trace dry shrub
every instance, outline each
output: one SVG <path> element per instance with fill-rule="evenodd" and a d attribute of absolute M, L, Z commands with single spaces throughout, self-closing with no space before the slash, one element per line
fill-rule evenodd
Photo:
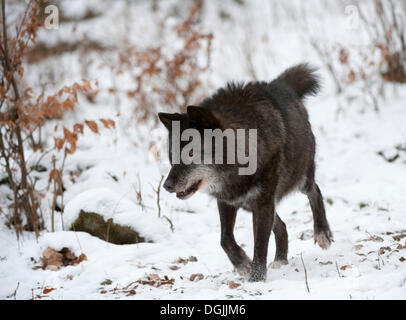
<path fill-rule="evenodd" d="M 393 0 L 385 1 L 379 0 L 375 0 L 374 5 L 375 17 L 374 21 L 367 19 L 365 13 L 361 10 L 361 17 L 370 37 L 373 48 L 379 52 L 380 58 L 377 67 L 381 76 L 384 81 L 403 84 L 406 83 L 406 4 L 398 3 L 395 4 Z"/>
<path fill-rule="evenodd" d="M 80 92 L 87 93 L 92 89 L 92 85 L 86 80 L 82 80 L 82 83 L 75 83 L 71 86 L 65 86 L 56 93 L 45 98 L 42 94 L 36 95 L 33 88 L 29 86 L 23 87 L 22 82 L 24 75 L 23 60 L 28 49 L 34 45 L 38 29 L 42 26 L 39 1 L 30 0 L 21 16 L 19 21 L 13 22 L 9 25 L 7 20 L 6 1 L 1 0 L 1 16 L 2 28 L 0 38 L 1 63 L 0 106 L 0 165 L 6 170 L 7 182 L 12 195 L 7 196 L 9 225 L 15 227 L 18 237 L 20 231 L 24 228 L 30 231 L 35 231 L 37 237 L 43 225 L 41 210 L 41 200 L 46 196 L 36 188 L 36 180 L 32 174 L 32 167 L 39 167 L 39 163 L 29 167 L 26 158 L 27 148 L 32 148 L 34 152 L 39 152 L 43 154 L 50 151 L 64 150 L 63 164 L 61 168 L 56 168 L 55 160 L 49 174 L 49 183 L 53 182 L 54 201 L 52 210 L 53 214 L 55 207 L 55 198 L 63 193 L 62 180 L 62 172 L 66 156 L 75 152 L 79 133 L 84 134 L 83 126 L 87 125 L 93 132 L 98 133 L 98 125 L 93 121 L 75 124 L 73 130 L 62 127 L 63 137 L 56 138 L 53 150 L 44 151 L 41 140 L 35 141 L 34 132 L 39 131 L 51 120 L 60 119 L 65 111 L 73 111 L 78 102 L 78 96 Z M 101 123 L 106 127 L 114 127 L 114 121 L 107 119 L 100 119 Z"/>
<path fill-rule="evenodd" d="M 368 44 L 356 47 L 336 43 L 332 47 L 324 48 L 312 38 L 311 43 L 318 53 L 336 84 L 337 93 L 345 92 L 348 98 L 352 99 L 362 97 L 374 106 L 375 111 L 379 111 L 379 99 L 385 98 L 385 88 L 387 84 L 402 85 L 406 84 L 406 4 L 391 0 L 387 1 L 375 0 L 370 2 L 360 2 L 358 8 L 360 20 L 360 28 L 364 29 L 368 35 Z"/>
<path fill-rule="evenodd" d="M 200 5 L 195 5 L 186 20 L 174 27 L 177 39 L 173 42 L 182 43 L 181 48 L 172 48 L 170 43 L 143 49 L 139 49 L 131 44 L 119 54 L 118 61 L 111 67 L 117 76 L 124 74 L 131 76 L 133 89 L 123 91 L 117 88 L 110 88 L 109 93 L 116 95 L 125 96 L 135 105 L 134 114 L 138 122 L 143 122 L 149 119 L 155 119 L 157 110 L 168 109 L 175 111 L 184 111 L 189 102 L 200 99 L 199 90 L 201 86 L 201 74 L 210 66 L 210 59 L 212 35 L 199 32 L 194 24 L 195 20 L 200 9 Z M 205 48 L 204 54 L 208 60 L 204 66 L 199 65 L 198 60 L 202 48 Z"/>

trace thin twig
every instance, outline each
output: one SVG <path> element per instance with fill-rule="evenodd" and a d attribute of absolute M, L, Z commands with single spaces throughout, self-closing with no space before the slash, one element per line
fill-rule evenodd
<path fill-rule="evenodd" d="M 17 286 L 13 293 L 10 295 L 6 297 L 9 298 L 14 297 L 14 300 L 16 300 L 17 291 L 19 287 L 19 281 L 17 285 Z"/>
<path fill-rule="evenodd" d="M 4 53 L 5 71 L 10 74 L 10 80 L 14 91 L 15 105 L 11 112 L 11 119 L 15 121 L 15 130 L 17 141 L 16 145 L 19 161 L 17 161 L 21 172 L 21 188 L 23 191 L 21 204 L 24 208 L 26 213 L 29 227 L 35 231 L 37 240 L 39 236 L 39 225 L 38 216 L 35 207 L 35 199 L 32 188 L 28 183 L 28 174 L 26 164 L 21 125 L 19 124 L 18 106 L 17 104 L 20 99 L 20 95 L 14 73 L 16 71 L 13 65 L 13 62 L 10 58 L 10 54 L 8 46 L 8 41 L 6 23 L 6 19 L 5 0 L 2 0 L 1 5 L 3 33 L 3 46 Z M 16 198 L 14 205 L 17 205 Z"/>
<path fill-rule="evenodd" d="M 160 198 L 160 191 L 161 187 L 164 177 L 165 176 L 161 176 L 160 183 L 159 181 L 158 189 L 154 191 L 157 193 L 157 203 L 158 211 L 158 215 L 159 219 L 161 217 L 161 213 Z"/>
<path fill-rule="evenodd" d="M 112 222 L 113 224 L 113 219 L 111 218 L 109 218 L 107 222 L 108 224 L 107 223 L 106 238 L 105 236 L 106 242 L 109 242 L 110 229 Z"/>
<path fill-rule="evenodd" d="M 302 253 L 299 255 L 301 256 L 301 260 L 303 265 L 305 278 L 305 282 L 308 293 L 310 293 L 309 285 L 308 284 L 307 271 L 303 258 Z"/>
<path fill-rule="evenodd" d="M 340 273 L 337 261 L 335 261 L 336 268 L 339 278 L 341 278 L 342 277 Z"/>
<path fill-rule="evenodd" d="M 51 211 L 51 232 L 55 232 L 54 223 L 54 215 L 56 206 L 57 192 L 57 179 L 56 174 L 57 176 L 56 165 L 56 159 L 54 155 L 53 155 L 52 159 L 53 171 L 53 197 Z"/>
<path fill-rule="evenodd" d="M 60 171 L 61 175 L 60 176 L 59 183 L 61 202 L 61 214 L 60 212 L 61 218 L 62 230 L 64 230 L 64 221 L 63 217 L 64 211 L 64 197 L 63 178 L 63 173 L 65 165 L 65 161 L 67 156 L 67 150 L 65 147 L 64 152 L 64 156 L 62 164 Z"/>
<path fill-rule="evenodd" d="M 174 232 L 174 227 L 172 221 L 165 215 L 162 217 L 164 218 L 169 222 L 171 231 Z"/>

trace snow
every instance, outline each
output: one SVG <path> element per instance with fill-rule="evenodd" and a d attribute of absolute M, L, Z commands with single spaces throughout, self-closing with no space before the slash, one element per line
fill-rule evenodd
<path fill-rule="evenodd" d="M 135 230 L 148 241 L 152 240 L 158 242 L 167 240 L 170 232 L 167 227 L 162 224 L 149 214 L 142 212 L 142 208 L 136 204 L 125 198 L 125 195 L 121 196 L 113 190 L 106 188 L 93 188 L 79 194 L 67 203 L 63 217 L 65 226 L 71 226 L 78 217 L 81 210 L 92 213 L 96 213 L 104 217 L 105 222 L 112 218 L 114 223 L 125 226 L 128 226 Z"/>
<path fill-rule="evenodd" d="M 276 210 L 287 226 L 289 235 L 289 265 L 276 269 L 269 268 L 266 283 L 248 283 L 232 270 L 232 266 L 220 245 L 220 226 L 215 200 L 198 193 L 184 202 L 161 189 L 161 217 L 158 217 L 156 189 L 162 176 L 169 171 L 167 160 L 157 163 L 146 149 L 151 139 L 155 141 L 162 131 L 153 131 L 147 126 L 128 127 L 131 103 L 124 100 L 116 106 L 109 98 L 98 100 L 97 108 L 81 98 L 77 114 L 71 114 L 64 119 L 67 127 L 78 119 L 114 118 L 117 124 L 117 130 L 102 129 L 101 135 L 88 133 L 79 139 L 77 152 L 67 158 L 64 175 L 65 197 L 64 231 L 60 215 L 56 215 L 56 232 L 50 232 L 50 198 L 43 202 L 47 228 L 36 242 L 33 234 L 25 232 L 18 243 L 14 232 L 5 227 L 5 216 L 0 214 L 0 299 L 13 299 L 12 293 L 18 287 L 15 299 L 180 299 L 406 299 L 406 260 L 406 249 L 395 249 L 406 244 L 406 237 L 395 241 L 394 236 L 406 232 L 406 154 L 390 164 L 377 154 L 380 150 L 389 155 L 395 151 L 395 145 L 406 142 L 406 91 L 404 87 L 390 94 L 377 114 L 371 105 L 352 104 L 335 95 L 331 81 L 309 45 L 293 28 L 286 9 L 275 23 L 257 23 L 258 31 L 250 40 L 258 78 L 269 80 L 294 63 L 308 61 L 318 66 L 325 82 L 322 93 L 306 101 L 312 126 L 317 142 L 317 181 L 324 196 L 327 215 L 334 237 L 334 242 L 329 250 L 323 250 L 313 243 L 312 233 L 313 225 L 310 207 L 304 195 L 296 193 L 283 200 Z M 233 20 L 223 21 L 218 17 L 212 2 L 208 2 L 207 15 L 202 21 L 205 30 L 214 31 L 212 65 L 206 77 L 211 91 L 230 80 L 250 80 L 242 48 L 247 42 L 245 27 L 250 18 L 265 19 L 271 8 L 261 11 L 259 5 L 250 5 L 248 9 L 232 7 Z M 82 232 L 67 231 L 81 209 L 101 214 L 105 218 L 134 228 L 153 242 L 130 245 L 114 245 Z M 77 265 L 64 267 L 57 271 L 37 269 L 43 252 L 48 246 L 58 251 L 67 246 L 77 255 L 84 253 L 88 259 Z M 148 21 L 159 20 L 142 1 L 130 9 L 138 17 L 132 26 L 134 39 L 139 33 L 141 42 L 153 41 L 156 31 L 147 29 Z M 253 249 L 252 220 L 251 213 L 240 210 L 234 231 L 237 240 L 251 258 Z M 83 25 L 75 24 L 80 34 L 95 26 L 103 26 L 122 12 L 123 6 L 118 2 L 101 16 Z M 355 35 L 333 26 L 344 17 L 338 15 L 333 19 L 324 18 L 326 30 L 353 43 Z M 70 54 L 61 58 L 69 71 L 65 82 L 82 78 L 76 67 L 78 56 Z M 174 280 L 173 285 L 153 286 L 136 282 L 146 279 L 151 273 Z M 111 73 L 92 67 L 94 77 L 102 88 L 110 86 Z M 70 28 L 62 27 L 51 35 L 63 39 L 70 36 Z M 105 31 L 110 42 L 125 23 L 119 20 L 115 29 Z M 87 8 L 76 0 L 70 14 L 78 14 Z M 275 251 L 273 234 L 269 246 L 268 262 L 272 261 Z M 40 187 L 46 188 L 48 175 L 38 174 Z M 204 279 L 192 282 L 188 279 L 195 273 L 203 273 Z M 187 259 L 195 255 L 197 262 L 177 263 L 178 258 Z M 70 180 L 69 172 L 80 172 L 74 183 Z M 310 293 L 306 288 L 303 262 L 306 268 Z M 229 281 L 240 283 L 239 288 L 229 289 Z M 43 288 L 56 288 L 51 293 L 43 294 Z M 133 288 L 136 295 L 127 295 L 127 290 Z M 163 1 L 162 6 L 170 6 L 171 1 Z M 96 27 L 94 37 L 102 31 Z M 172 233 L 168 218 L 175 228 Z M 139 190 L 142 196 L 141 203 L 137 194 Z M 390 246 L 391 251 L 379 249 Z M 343 112 L 336 113 L 340 105 Z M 33 161 L 38 155 L 31 154 Z M 121 117 L 115 115 L 119 109 Z"/>

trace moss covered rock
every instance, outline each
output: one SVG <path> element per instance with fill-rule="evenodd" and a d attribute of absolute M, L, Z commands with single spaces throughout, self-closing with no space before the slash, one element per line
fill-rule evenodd
<path fill-rule="evenodd" d="M 127 226 L 124 226 L 114 223 L 113 219 L 109 219 L 106 221 L 101 215 L 92 212 L 88 212 L 81 210 L 78 217 L 74 222 L 71 227 L 71 231 L 81 231 L 86 232 L 94 236 L 106 241 L 116 244 L 131 244 L 143 242 L 152 242 L 150 241 L 146 241 L 145 237 L 140 236 L 139 233 Z"/>

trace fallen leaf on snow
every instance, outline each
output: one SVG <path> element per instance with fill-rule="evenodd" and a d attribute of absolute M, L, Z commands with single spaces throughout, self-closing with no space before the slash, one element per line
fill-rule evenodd
<path fill-rule="evenodd" d="M 46 288 L 43 290 L 43 294 L 47 294 L 55 290 L 55 288 Z"/>
<path fill-rule="evenodd" d="M 242 285 L 233 281 L 230 281 L 229 283 L 229 287 L 230 289 L 234 289 Z"/>
<path fill-rule="evenodd" d="M 347 268 L 351 268 L 351 266 L 349 265 L 344 265 L 340 267 L 340 270 L 346 270 Z"/>
<path fill-rule="evenodd" d="M 43 269 L 45 269 L 49 266 L 53 266 L 54 267 L 49 269 L 59 269 L 63 264 L 62 259 L 63 261 L 63 255 L 55 250 L 49 247 L 48 248 L 44 250 L 42 259 L 43 261 Z"/>
<path fill-rule="evenodd" d="M 74 265 L 81 263 L 83 261 L 87 260 L 87 256 L 83 253 L 78 257 L 68 248 L 64 247 L 62 250 L 58 251 L 52 248 L 48 247 L 48 248 L 44 250 L 42 260 L 43 266 L 42 264 L 42 269 L 54 271 L 59 270 L 59 268 L 63 266 Z"/>
<path fill-rule="evenodd" d="M 400 244 L 399 243 L 396 249 L 401 250 L 402 249 L 406 249 L 406 242 L 404 246 L 403 246 Z"/>
<path fill-rule="evenodd" d="M 401 233 L 401 234 L 393 236 L 393 239 L 396 241 L 400 241 L 401 239 L 406 237 L 406 233 Z"/>
<path fill-rule="evenodd" d="M 174 284 L 175 280 L 176 279 L 171 278 L 173 279 L 160 280 L 158 283 L 158 287 L 162 285 L 170 285 Z"/>
<path fill-rule="evenodd" d="M 191 256 L 189 258 L 185 259 L 184 259 L 180 257 L 175 261 L 172 263 L 177 264 L 183 264 L 185 265 L 189 262 L 197 262 L 198 260 L 195 256 Z"/>
<path fill-rule="evenodd" d="M 188 259 L 184 259 L 179 257 L 175 262 L 176 263 L 181 264 L 181 263 L 186 265 L 188 261 L 186 260 Z"/>
<path fill-rule="evenodd" d="M 357 245 L 354 246 L 355 251 L 358 251 L 363 248 L 363 245 L 361 244 Z"/>
<path fill-rule="evenodd" d="M 381 247 L 379 250 L 379 254 L 382 255 L 387 251 L 391 251 L 392 249 L 388 246 L 386 247 Z"/>
<path fill-rule="evenodd" d="M 137 292 L 133 289 L 129 291 L 127 295 L 128 296 L 135 295 L 136 293 Z"/>
<path fill-rule="evenodd" d="M 173 265 L 169 267 L 171 270 L 175 271 L 179 269 L 180 269 L 180 267 L 176 265 Z"/>
<path fill-rule="evenodd" d="M 204 278 L 203 274 L 199 273 L 195 274 L 192 274 L 189 279 L 190 281 L 194 281 L 196 280 L 198 281 L 203 279 Z"/>
<path fill-rule="evenodd" d="M 157 274 L 150 274 L 148 277 L 149 280 L 155 281 L 159 281 L 160 279 L 159 275 Z"/>
<path fill-rule="evenodd" d="M 164 279 L 161 279 L 158 274 L 150 274 L 148 277 L 148 281 L 146 280 L 138 280 L 137 282 L 144 285 L 149 285 L 158 287 L 162 285 L 171 285 L 174 283 L 175 279 L 170 279 L 166 276 L 164 276 Z"/>
<path fill-rule="evenodd" d="M 82 261 L 86 261 L 87 260 L 87 256 L 83 253 L 81 254 L 80 255 L 75 262 L 75 264 L 78 264 L 82 262 Z"/>

